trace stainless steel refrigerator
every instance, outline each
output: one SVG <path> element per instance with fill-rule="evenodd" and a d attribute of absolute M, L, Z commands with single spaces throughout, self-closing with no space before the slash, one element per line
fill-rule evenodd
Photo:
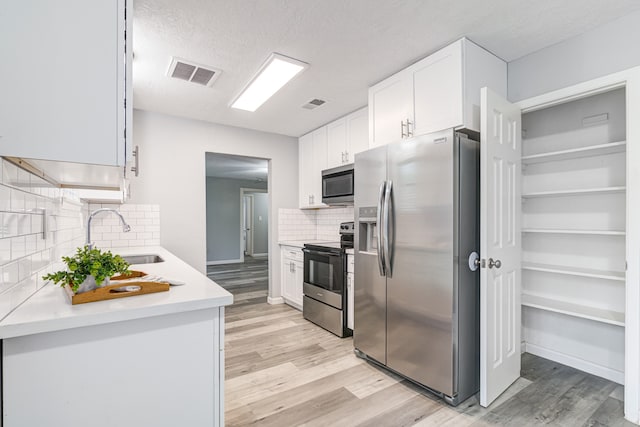
<path fill-rule="evenodd" d="M 440 394 L 451 404 L 456 405 L 479 390 L 479 275 L 473 261 L 479 248 L 479 143 L 452 129 L 372 149 L 355 155 L 355 269 L 354 342 L 356 353 Z"/>

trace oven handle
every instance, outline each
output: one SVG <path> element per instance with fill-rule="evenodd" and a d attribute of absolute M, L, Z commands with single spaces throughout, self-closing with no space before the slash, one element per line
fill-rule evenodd
<path fill-rule="evenodd" d="M 310 250 L 305 248 L 304 250 L 303 248 L 303 252 L 314 255 L 327 256 L 338 257 L 342 257 L 340 256 L 342 255 L 329 252 L 323 252 Z"/>

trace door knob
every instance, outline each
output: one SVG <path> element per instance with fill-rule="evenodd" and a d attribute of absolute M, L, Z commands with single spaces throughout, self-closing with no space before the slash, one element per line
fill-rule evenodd
<path fill-rule="evenodd" d="M 491 258 L 489 258 L 488 261 L 488 267 L 491 268 L 495 267 L 495 268 L 499 269 L 501 266 L 501 261 L 499 260 L 494 260 Z"/>

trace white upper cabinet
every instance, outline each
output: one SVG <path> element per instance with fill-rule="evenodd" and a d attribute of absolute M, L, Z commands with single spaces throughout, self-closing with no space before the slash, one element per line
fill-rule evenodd
<path fill-rule="evenodd" d="M 345 163 L 354 163 L 354 155 L 368 149 L 369 148 L 368 133 L 368 110 L 366 107 L 352 113 L 346 117 L 347 127 L 347 146 L 345 156 Z"/>
<path fill-rule="evenodd" d="M 336 167 L 345 164 L 345 154 L 347 151 L 347 125 L 346 118 L 341 118 L 327 125 L 328 138 L 327 147 L 327 157 L 328 161 L 327 164 L 328 168 Z"/>
<path fill-rule="evenodd" d="M 411 76 L 413 81 L 414 111 L 414 122 L 409 130 L 416 135 L 425 134 L 440 130 L 459 126 L 464 124 L 463 109 L 463 98 L 461 40 L 425 58 L 411 68 Z"/>
<path fill-rule="evenodd" d="M 507 87 L 507 63 L 468 40 L 463 38 L 373 86 L 369 90 L 369 121 L 370 145 L 374 147 L 414 136 L 425 134 L 449 128 L 462 128 L 480 131 L 480 89 L 485 85 L 501 96 L 506 97 Z"/>
<path fill-rule="evenodd" d="M 371 148 L 387 144 L 400 139 L 406 136 L 406 121 L 413 122 L 413 83 L 409 74 L 405 72 L 400 72 L 377 84 L 369 89 L 369 139 Z"/>
<path fill-rule="evenodd" d="M 325 126 L 299 138 L 299 200 L 300 208 L 316 208 L 327 206 L 322 203 L 321 178 L 321 171 L 327 168 L 327 127 Z"/>
<path fill-rule="evenodd" d="M 367 108 L 365 107 L 350 114 L 327 125 L 328 140 L 327 143 L 327 168 L 337 167 L 349 163 L 353 163 L 355 154 L 368 149 L 368 117 Z"/>
<path fill-rule="evenodd" d="M 131 99 L 125 109 L 126 92 L 130 94 L 131 50 L 131 19 L 126 20 L 125 0 L 90 2 L 83 0 L 32 0 L 6 2 L 0 15 L 0 56 L 3 62 L 0 74 L 0 155 L 16 157 L 117 166 L 123 166 L 126 160 L 125 129 L 130 115 Z"/>

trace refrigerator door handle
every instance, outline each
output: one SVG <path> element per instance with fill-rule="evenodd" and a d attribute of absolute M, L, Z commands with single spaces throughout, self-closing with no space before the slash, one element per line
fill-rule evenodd
<path fill-rule="evenodd" d="M 377 242 L 378 264 L 380 276 L 385 276 L 386 273 L 385 268 L 385 257 L 383 235 L 383 221 L 382 223 L 384 204 L 384 197 L 386 185 L 386 181 L 380 184 L 378 201 L 377 212 L 377 220 L 376 224 L 377 230 Z"/>
<path fill-rule="evenodd" d="M 385 265 L 386 276 L 390 278 L 392 275 L 392 256 L 393 232 L 392 226 L 393 218 L 392 193 L 393 181 L 387 181 L 384 198 L 383 225 L 384 236 L 383 239 L 384 243 Z"/>

